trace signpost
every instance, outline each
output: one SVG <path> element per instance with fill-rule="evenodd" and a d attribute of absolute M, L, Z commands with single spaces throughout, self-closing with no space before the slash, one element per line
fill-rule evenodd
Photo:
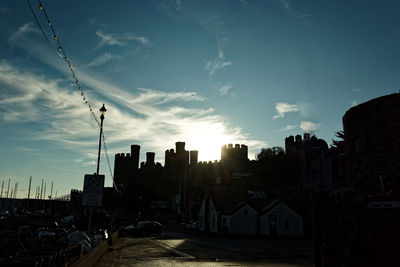
<path fill-rule="evenodd" d="M 104 184 L 105 176 L 103 175 L 90 174 L 86 174 L 84 178 L 83 196 L 82 201 L 82 205 L 84 206 L 95 207 L 102 206 L 102 200 Z"/>
<path fill-rule="evenodd" d="M 89 235 L 92 231 L 92 227 L 93 207 L 97 207 L 102 205 L 102 200 L 104 184 L 105 176 L 103 175 L 90 174 L 86 174 L 84 178 L 84 184 L 82 202 L 82 206 L 86 206 L 89 207 L 89 212 L 90 212 L 89 216 L 88 229 L 88 233 Z"/>

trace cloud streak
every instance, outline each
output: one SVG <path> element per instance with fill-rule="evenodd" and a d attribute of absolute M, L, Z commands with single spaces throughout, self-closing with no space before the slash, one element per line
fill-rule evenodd
<path fill-rule="evenodd" d="M 158 157 L 163 157 L 163 152 L 178 140 L 184 140 L 192 149 L 200 149 L 199 157 L 201 158 L 201 147 L 197 146 L 208 141 L 203 138 L 206 133 L 219 137 L 219 141 L 223 143 L 245 143 L 259 149 L 265 146 L 264 142 L 252 139 L 239 128 L 230 126 L 221 116 L 214 114 L 214 110 L 210 108 L 192 108 L 183 106 L 187 102 L 203 102 L 204 98 L 200 96 L 195 92 L 167 92 L 146 88 L 140 88 L 134 93 L 128 92 L 111 85 L 99 81 L 93 77 L 89 79 L 85 74 L 81 74 L 93 89 L 103 93 L 101 102 L 95 95 L 87 93 L 93 107 L 100 107 L 104 99 L 108 110 L 104 128 L 110 154 L 125 151 L 129 144 L 135 142 L 152 151 L 156 152 Z M 63 86 L 65 80 L 55 80 L 41 77 L 29 72 L 20 70 L 3 59 L 0 63 L 0 84 L 4 89 L 0 94 L 0 120 L 21 124 L 28 122 L 34 122 L 41 125 L 40 129 L 34 129 L 27 139 L 54 141 L 62 148 L 81 154 L 82 164 L 89 163 L 93 164 L 93 158 L 96 158 L 97 138 L 98 131 L 97 126 L 90 116 L 87 106 L 81 103 L 79 92 L 69 85 Z M 69 124 L 64 124 L 67 119 Z M 221 144 L 215 148 L 219 149 Z"/>
<path fill-rule="evenodd" d="M 129 32 L 121 34 L 113 33 L 105 33 L 100 30 L 96 30 L 96 34 L 100 39 L 99 43 L 96 45 L 96 49 L 99 48 L 106 46 L 124 46 L 128 44 L 128 41 L 136 41 L 140 43 L 142 45 L 148 45 L 150 42 L 147 37 L 137 35 Z"/>
<path fill-rule="evenodd" d="M 300 126 L 301 130 L 304 132 L 313 132 L 317 130 L 321 125 L 321 124 L 309 121 L 301 121 Z"/>
<path fill-rule="evenodd" d="M 224 61 L 223 58 L 218 57 L 217 59 L 213 60 L 206 60 L 206 63 L 205 68 L 208 72 L 210 76 L 214 75 L 215 73 L 216 72 L 221 69 L 230 66 L 231 66 L 234 64 L 230 61 Z"/>
<path fill-rule="evenodd" d="M 299 106 L 295 104 L 291 104 L 283 102 L 278 102 L 275 107 L 276 109 L 277 114 L 272 117 L 272 119 L 276 119 L 285 117 L 285 114 L 291 112 L 298 112 L 300 111 L 300 107 Z"/>
<path fill-rule="evenodd" d="M 224 85 L 217 90 L 220 92 L 221 96 L 223 96 L 229 93 L 230 89 L 231 90 L 233 86 L 232 84 L 228 84 Z"/>
<path fill-rule="evenodd" d="M 91 62 L 86 65 L 89 67 L 95 66 L 99 66 L 103 65 L 113 59 L 115 59 L 119 57 L 114 55 L 113 55 L 109 53 L 104 53 L 104 54 L 98 57 Z"/>
<path fill-rule="evenodd" d="M 290 131 L 295 129 L 296 128 L 298 127 L 295 125 L 286 125 L 286 126 L 278 130 L 281 131 Z"/>

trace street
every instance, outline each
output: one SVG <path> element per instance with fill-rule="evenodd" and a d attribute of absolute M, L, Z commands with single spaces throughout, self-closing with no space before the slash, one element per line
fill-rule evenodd
<path fill-rule="evenodd" d="M 159 236 L 139 238 L 125 237 L 117 239 L 114 243 L 114 251 L 106 252 L 98 262 L 96 266 L 183 266 L 269 266 L 273 267 L 300 266 L 313 266 L 313 247 L 311 241 L 304 239 L 266 239 L 256 238 L 222 237 L 204 234 L 168 231 Z"/>

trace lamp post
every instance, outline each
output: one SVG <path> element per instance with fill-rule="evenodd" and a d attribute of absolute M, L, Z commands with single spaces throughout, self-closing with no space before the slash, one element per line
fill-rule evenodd
<path fill-rule="evenodd" d="M 100 117 L 101 121 L 100 126 L 99 145 L 98 152 L 98 158 L 96 175 L 99 175 L 100 157 L 101 147 L 101 143 L 103 127 L 103 121 L 105 117 L 105 115 L 107 111 L 104 104 L 103 105 L 100 110 L 99 110 L 101 114 Z M 92 231 L 92 227 L 93 209 L 95 207 L 89 207 L 89 216 L 88 229 L 88 233 L 89 235 Z"/>
<path fill-rule="evenodd" d="M 101 147 L 101 143 L 103 127 L 103 121 L 105 117 L 105 115 L 107 111 L 104 104 L 100 110 L 101 115 L 100 116 L 101 121 L 100 128 L 99 144 L 98 155 L 97 170 L 96 174 L 99 175 L 100 157 Z"/>

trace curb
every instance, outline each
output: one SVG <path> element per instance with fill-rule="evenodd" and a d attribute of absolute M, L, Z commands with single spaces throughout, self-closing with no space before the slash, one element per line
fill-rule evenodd
<path fill-rule="evenodd" d="M 104 253 L 106 253 L 108 249 L 108 240 L 102 240 L 96 247 L 91 250 L 86 254 L 70 265 L 72 267 L 90 267 L 95 265 Z M 112 233 L 112 238 L 113 242 L 118 239 L 119 235 L 119 231 L 116 231 L 113 235 Z"/>

